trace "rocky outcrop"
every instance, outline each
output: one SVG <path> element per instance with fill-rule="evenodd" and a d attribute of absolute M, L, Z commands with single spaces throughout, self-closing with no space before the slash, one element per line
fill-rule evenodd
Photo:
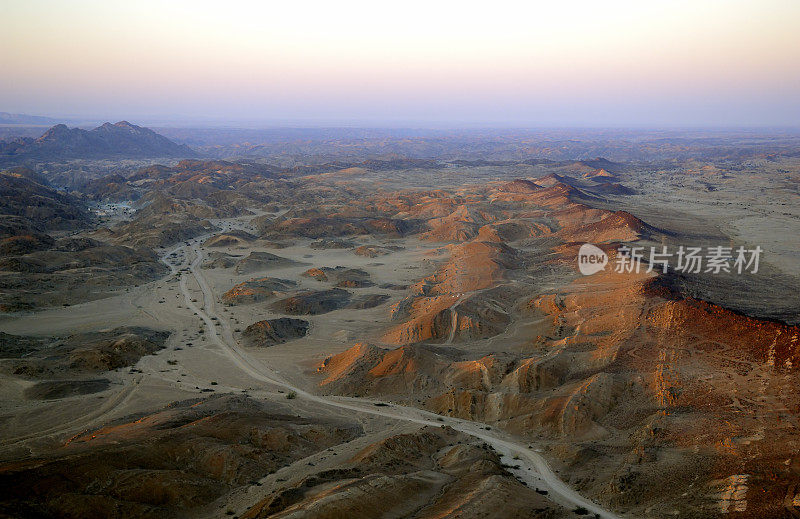
<path fill-rule="evenodd" d="M 345 290 L 337 288 L 331 290 L 319 291 L 307 291 L 279 300 L 272 304 L 272 307 L 275 311 L 292 315 L 314 315 L 326 313 L 346 307 L 351 298 L 351 294 Z"/>
<path fill-rule="evenodd" d="M 236 230 L 227 232 L 216 234 L 205 241 L 203 245 L 207 247 L 233 247 L 244 246 L 255 240 L 255 236 L 244 231 Z"/>
<path fill-rule="evenodd" d="M 237 274 L 250 274 L 255 272 L 268 270 L 295 265 L 302 265 L 302 263 L 297 261 L 282 257 L 266 252 L 261 252 L 255 251 L 235 263 L 234 269 Z"/>
<path fill-rule="evenodd" d="M 3 348 L 3 355 L 11 355 L 12 360 L 6 362 L 3 369 L 7 372 L 21 377 L 37 379 L 46 378 L 68 378 L 77 375 L 96 374 L 133 365 L 146 355 L 151 355 L 165 347 L 166 341 L 170 334 L 166 332 L 136 327 L 122 327 L 109 330 L 76 334 L 61 338 L 34 338 L 4 334 L 2 340 L 10 349 Z"/>
<path fill-rule="evenodd" d="M 291 340 L 305 336 L 309 328 L 309 322 L 301 319 L 285 318 L 272 319 L 259 321 L 250 325 L 243 331 L 242 336 L 249 345 L 261 347 L 270 346 L 284 343 Z"/>
<path fill-rule="evenodd" d="M 295 287 L 297 283 L 290 280 L 268 277 L 250 279 L 242 283 L 238 284 L 223 294 L 222 299 L 223 302 L 230 305 L 243 304 L 250 304 L 265 301 L 273 297 L 282 295 L 291 290 Z"/>
<path fill-rule="evenodd" d="M 370 280 L 370 274 L 362 269 L 338 266 L 333 268 L 329 267 L 312 268 L 304 272 L 302 275 L 320 281 L 332 281 L 336 287 L 343 288 L 362 288 L 375 285 Z"/>
<path fill-rule="evenodd" d="M 218 251 L 213 251 L 208 254 L 208 258 L 202 262 L 202 268 L 208 269 L 223 268 L 232 268 L 238 261 L 242 259 L 242 255 L 233 255 Z"/>

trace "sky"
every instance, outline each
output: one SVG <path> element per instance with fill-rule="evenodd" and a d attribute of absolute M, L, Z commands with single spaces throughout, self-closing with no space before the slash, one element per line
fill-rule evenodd
<path fill-rule="evenodd" d="M 585 127 L 649 126 L 800 126 L 800 0 L 597 0 L 457 2 L 431 0 L 395 2 L 363 1 L 221 2 L 82 1 L 0 0 L 0 111 L 48 116 L 130 120 L 138 123 L 180 121 L 255 125 L 294 124 L 306 125 Z"/>

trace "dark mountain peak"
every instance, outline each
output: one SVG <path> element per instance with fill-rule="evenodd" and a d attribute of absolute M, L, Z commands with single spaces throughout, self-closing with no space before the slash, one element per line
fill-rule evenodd
<path fill-rule="evenodd" d="M 91 131 L 94 132 L 118 136 L 142 136 L 152 140 L 164 140 L 170 142 L 169 140 L 148 128 L 138 126 L 124 120 L 112 124 L 112 123 L 107 122 Z"/>
<path fill-rule="evenodd" d="M 147 129 L 134 125 L 127 121 L 120 121 L 115 123 L 106 122 L 99 127 L 94 129 L 97 130 L 117 131 L 124 130 L 145 130 Z"/>
<path fill-rule="evenodd" d="M 117 129 L 142 129 L 142 127 L 137 126 L 127 121 L 123 120 L 115 123 L 106 122 L 102 124 L 102 125 L 94 129 L 110 129 L 108 130 Z"/>
<path fill-rule="evenodd" d="M 36 140 L 12 143 L 0 144 L 0 162 L 14 163 L 21 160 L 39 160 L 44 161 L 70 159 L 169 157 L 193 157 L 197 154 L 186 146 L 180 145 L 151 130 L 123 120 L 116 123 L 107 122 L 98 127 L 88 131 L 80 128 L 69 128 L 63 124 L 55 125 Z"/>
<path fill-rule="evenodd" d="M 65 135 L 70 132 L 69 128 L 64 124 L 58 124 L 53 126 L 45 132 L 42 136 L 36 140 L 39 141 L 51 140 L 59 137 Z"/>

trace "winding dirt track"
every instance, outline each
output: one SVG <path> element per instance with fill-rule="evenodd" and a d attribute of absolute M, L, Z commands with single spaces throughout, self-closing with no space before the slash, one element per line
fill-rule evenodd
<path fill-rule="evenodd" d="M 549 491 L 549 497 L 554 501 L 568 508 L 582 507 L 600 517 L 610 519 L 618 517 L 582 496 L 567 485 L 553 472 L 544 458 L 529 447 L 527 443 L 522 443 L 503 433 L 490 430 L 486 424 L 439 415 L 415 408 L 397 405 L 375 407 L 376 401 L 360 398 L 324 396 L 316 395 L 295 387 L 238 346 L 231 332 L 230 325 L 225 318 L 220 318 L 215 311 L 215 298 L 199 266 L 203 259 L 203 253 L 197 244 L 201 241 L 197 239 L 190 243 L 195 257 L 190 266 L 190 271 L 203 293 L 202 309 L 194 303 L 187 287 L 187 276 L 181 272 L 180 285 L 187 306 L 203 320 L 207 328 L 209 338 L 220 347 L 240 369 L 255 379 L 295 393 L 297 397 L 308 401 L 349 411 L 354 411 L 422 425 L 438 426 L 445 425 L 486 442 L 499 452 L 507 463 L 520 465 L 519 469 L 512 470 L 520 479 Z M 189 248 L 184 245 L 169 252 L 164 259 L 174 274 L 178 269 L 166 260 L 170 253 Z M 223 333 L 219 332 L 215 320 L 219 323 Z"/>
<path fill-rule="evenodd" d="M 230 323 L 216 314 L 214 296 L 200 268 L 203 258 L 203 251 L 197 245 L 202 239 L 196 239 L 190 248 L 183 244 L 167 252 L 162 256 L 162 260 L 170 269 L 172 275 L 179 274 L 179 267 L 169 261 L 169 256 L 183 249 L 186 254 L 190 250 L 196 255 L 188 268 L 204 295 L 202 308 L 193 302 L 187 286 L 188 277 L 185 272 L 180 272 L 180 286 L 186 305 L 202 319 L 208 331 L 208 337 L 244 372 L 254 379 L 296 393 L 298 398 L 325 406 L 423 425 L 436 426 L 448 425 L 454 429 L 484 441 L 501 454 L 503 461 L 511 465 L 518 465 L 520 469 L 510 469 L 518 477 L 530 485 L 548 490 L 552 500 L 566 507 L 582 507 L 602 518 L 613 519 L 617 516 L 582 496 L 567 485 L 550 468 L 545 459 L 528 446 L 502 433 L 490 430 L 486 424 L 444 416 L 415 408 L 393 404 L 377 407 L 375 401 L 363 398 L 323 396 L 313 394 L 294 386 L 239 347 L 231 331 Z M 108 416 L 118 407 L 128 400 L 143 378 L 141 374 L 97 410 L 53 428 L 14 438 L 4 439 L 2 445 L 7 446 L 31 439 L 67 433 L 80 428 L 87 428 Z"/>

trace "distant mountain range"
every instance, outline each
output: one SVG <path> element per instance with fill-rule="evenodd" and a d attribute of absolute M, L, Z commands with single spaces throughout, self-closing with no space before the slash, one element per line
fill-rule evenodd
<path fill-rule="evenodd" d="M 47 161 L 69 159 L 139 158 L 162 157 L 175 157 L 186 158 L 198 156 L 196 152 L 184 145 L 180 145 L 149 129 L 137 126 L 126 121 L 121 121 L 114 124 L 106 123 L 91 130 L 76 128 L 69 129 L 65 124 L 58 124 L 50 128 L 40 138 L 23 137 L 8 141 L 0 141 L 0 163 L 16 163 L 28 161 Z"/>
<path fill-rule="evenodd" d="M 51 125 L 57 123 L 58 120 L 49 117 L 28 115 L 26 114 L 16 114 L 4 112 L 0 112 L 0 125 L 34 125 L 38 126 L 45 125 Z"/>

